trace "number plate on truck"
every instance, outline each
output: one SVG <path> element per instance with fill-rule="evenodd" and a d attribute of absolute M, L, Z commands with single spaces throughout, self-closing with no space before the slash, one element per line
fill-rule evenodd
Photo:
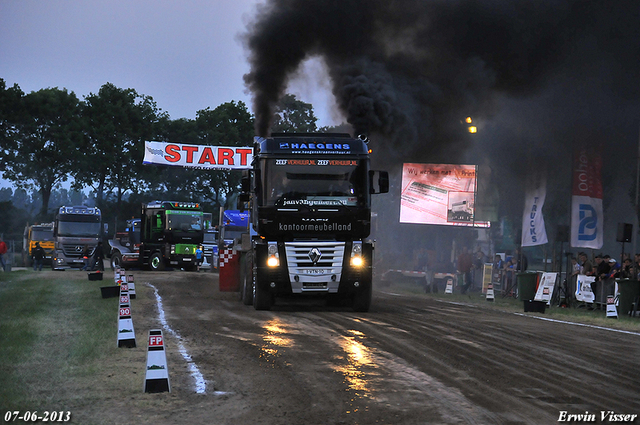
<path fill-rule="evenodd" d="M 301 272 L 301 274 L 314 275 L 322 275 L 326 273 L 327 273 L 327 271 L 323 269 L 303 269 L 299 272 Z"/>

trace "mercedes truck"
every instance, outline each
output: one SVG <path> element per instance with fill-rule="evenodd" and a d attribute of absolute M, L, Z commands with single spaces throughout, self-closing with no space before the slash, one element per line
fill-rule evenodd
<path fill-rule="evenodd" d="M 55 216 L 53 232 L 54 243 L 55 247 L 52 256 L 52 269 L 57 270 L 61 270 L 68 269 L 72 267 L 81 267 L 84 265 L 83 254 L 85 247 L 88 247 L 92 256 L 98 243 L 101 239 L 103 235 L 102 222 L 102 217 L 100 209 L 96 207 L 80 206 L 61 206 L 58 210 Z"/>

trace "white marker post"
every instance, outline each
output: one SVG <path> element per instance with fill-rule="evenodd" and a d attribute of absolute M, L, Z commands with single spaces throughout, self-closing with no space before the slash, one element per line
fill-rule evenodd
<path fill-rule="evenodd" d="M 606 318 L 618 318 L 618 314 L 617 309 L 615 302 L 615 297 L 613 295 L 609 295 L 608 294 L 607 299 Z"/>
<path fill-rule="evenodd" d="M 494 295 L 493 283 L 489 283 L 487 287 L 486 297 L 486 301 L 490 301 L 493 302 L 495 298 Z"/>
<path fill-rule="evenodd" d="M 121 285 L 120 302 L 119 301 L 118 323 L 117 347 L 123 347 L 132 348 L 136 347 L 135 335 L 131 313 L 130 300 L 126 285 L 124 285 L 124 289 Z"/>
<path fill-rule="evenodd" d="M 453 294 L 453 278 L 449 277 L 448 277 L 446 281 L 445 295 L 446 294 Z"/>
<path fill-rule="evenodd" d="M 135 300 L 136 296 L 136 292 L 135 288 L 134 275 L 130 274 L 126 276 L 126 281 L 128 286 L 130 298 Z"/>
<path fill-rule="evenodd" d="M 152 393 L 170 391 L 170 385 L 163 334 L 161 329 L 149 330 L 148 347 L 148 351 L 144 389 L 144 393 Z"/>

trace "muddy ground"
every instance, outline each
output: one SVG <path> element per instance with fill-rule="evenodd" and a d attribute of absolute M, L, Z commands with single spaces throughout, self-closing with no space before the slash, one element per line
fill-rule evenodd
<path fill-rule="evenodd" d="M 76 423 L 151 424 L 556 424 L 563 414 L 596 414 L 596 423 L 609 423 L 601 420 L 602 411 L 640 415 L 640 399 L 638 395 L 640 346 L 640 334 L 542 320 L 529 313 L 516 314 L 477 306 L 393 293 L 393 287 L 376 289 L 370 313 L 355 313 L 345 306 L 328 306 L 317 300 L 279 301 L 270 312 L 258 311 L 241 303 L 235 293 L 219 293 L 216 273 L 172 272 L 157 273 L 134 271 L 138 298 L 131 300 L 138 347 L 121 350 L 121 357 L 96 372 L 96 382 L 103 390 L 87 389 L 86 397 L 79 396 L 73 409 Z M 171 393 L 146 394 L 142 392 L 148 330 L 163 327 L 166 341 Z M 158 309 L 158 299 L 162 302 L 162 314 Z"/>

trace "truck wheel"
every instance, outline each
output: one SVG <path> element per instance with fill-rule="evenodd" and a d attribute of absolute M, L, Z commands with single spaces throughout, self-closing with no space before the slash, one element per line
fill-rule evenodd
<path fill-rule="evenodd" d="M 253 289 L 253 305 L 255 310 L 270 310 L 272 304 L 272 300 L 271 295 L 265 282 L 263 282 L 259 279 L 259 275 L 254 276 L 252 287 Z"/>
<path fill-rule="evenodd" d="M 165 265 L 164 260 L 162 256 L 159 252 L 154 252 L 151 256 L 149 260 L 149 266 L 152 271 L 162 271 L 165 269 Z"/>
<path fill-rule="evenodd" d="M 112 253 L 111 260 L 111 269 L 116 269 L 116 268 L 121 266 L 122 262 L 122 258 L 120 253 L 116 251 Z"/>
<path fill-rule="evenodd" d="M 240 260 L 240 298 L 244 305 L 253 305 L 253 264 L 251 258 L 249 254 L 242 256 Z"/>
<path fill-rule="evenodd" d="M 352 306 L 355 312 L 368 312 L 370 308 L 372 299 L 372 284 L 371 280 L 367 281 L 361 282 L 360 287 L 356 291 L 353 297 L 353 302 Z"/>

